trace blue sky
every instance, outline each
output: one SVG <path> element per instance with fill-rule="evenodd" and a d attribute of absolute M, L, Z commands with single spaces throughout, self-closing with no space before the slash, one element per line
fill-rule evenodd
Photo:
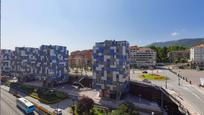
<path fill-rule="evenodd" d="M 86 49 L 92 48 L 95 42 L 102 41 L 107 39 L 114 40 L 127 40 L 132 45 L 137 45 L 142 46 L 153 42 L 162 41 L 174 40 L 182 38 L 193 38 L 204 37 L 204 0 L 2 0 L 1 30 L 2 48 L 14 49 L 15 46 L 25 46 L 38 47 L 42 44 L 51 44 L 67 46 L 70 51 Z"/>

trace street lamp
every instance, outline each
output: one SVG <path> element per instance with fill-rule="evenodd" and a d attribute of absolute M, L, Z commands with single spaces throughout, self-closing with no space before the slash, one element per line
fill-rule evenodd
<path fill-rule="evenodd" d="M 140 93 L 139 95 L 139 102 L 141 102 L 141 99 L 142 95 Z"/>
<path fill-rule="evenodd" d="M 167 90 L 167 78 L 165 78 L 165 87 Z"/>
<path fill-rule="evenodd" d="M 165 82 L 165 87 L 167 90 L 167 77 L 168 75 L 166 73 Z"/>
<path fill-rule="evenodd" d="M 178 75 L 177 73 L 178 79 L 178 84 L 180 87 L 180 76 L 179 78 L 180 74 L 180 69 Z"/>

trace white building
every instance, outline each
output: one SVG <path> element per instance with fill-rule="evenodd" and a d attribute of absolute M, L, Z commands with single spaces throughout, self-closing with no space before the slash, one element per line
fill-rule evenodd
<path fill-rule="evenodd" d="M 204 66 L 204 44 L 200 44 L 202 45 L 198 45 L 196 46 L 191 48 L 190 51 L 190 61 L 193 66 Z"/>
<path fill-rule="evenodd" d="M 144 67 L 155 66 L 156 64 L 156 52 L 153 50 L 149 48 L 144 48 L 135 46 L 131 46 L 130 49 L 130 62 L 131 66 L 136 67 Z"/>

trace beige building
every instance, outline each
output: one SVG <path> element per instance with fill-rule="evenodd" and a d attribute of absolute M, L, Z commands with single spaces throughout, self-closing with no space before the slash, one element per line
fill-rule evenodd
<path fill-rule="evenodd" d="M 130 49 L 130 62 L 131 66 L 142 67 L 146 67 L 155 66 L 156 64 L 156 52 L 153 50 L 149 48 L 145 48 L 136 46 L 131 46 Z"/>
<path fill-rule="evenodd" d="M 204 44 L 199 44 L 201 45 L 198 45 L 194 47 L 193 46 L 190 50 L 190 61 L 193 67 L 194 66 L 200 66 L 204 67 Z"/>
<path fill-rule="evenodd" d="M 173 51 L 168 53 L 168 58 L 170 63 L 171 61 L 171 63 L 177 61 L 175 60 L 184 59 L 188 60 L 190 56 L 190 51 L 188 50 L 183 50 L 181 51 Z"/>

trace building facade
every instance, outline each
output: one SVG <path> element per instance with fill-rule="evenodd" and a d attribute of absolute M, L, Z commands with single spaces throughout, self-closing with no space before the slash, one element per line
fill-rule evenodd
<path fill-rule="evenodd" d="M 80 68 L 91 67 L 92 65 L 92 50 L 84 50 L 80 51 L 77 51 L 71 52 L 69 59 L 70 67 L 75 68 Z"/>
<path fill-rule="evenodd" d="M 12 50 L 2 49 L 1 52 L 1 58 L 0 56 L 1 62 L 1 75 L 4 76 L 12 76 L 13 74 L 12 62 L 13 60 L 12 59 L 13 55 L 13 51 Z"/>
<path fill-rule="evenodd" d="M 23 81 L 26 80 L 31 80 L 38 79 L 40 76 L 40 65 L 41 61 L 39 59 L 39 50 L 38 48 L 24 47 L 16 47 L 14 52 L 13 61 L 14 59 L 12 66 L 13 64 L 13 68 L 15 75 L 15 77 L 20 78 L 18 79 Z"/>
<path fill-rule="evenodd" d="M 156 52 L 153 50 L 149 48 L 144 48 L 136 46 L 131 46 L 130 49 L 130 61 L 131 67 L 146 67 L 155 66 L 156 64 Z"/>
<path fill-rule="evenodd" d="M 176 62 L 177 60 L 184 59 L 188 60 L 190 57 L 190 50 L 184 50 L 182 51 L 173 51 L 168 53 L 167 55 L 170 63 Z"/>
<path fill-rule="evenodd" d="M 60 81 L 62 82 L 67 80 L 68 78 L 68 52 L 66 48 L 67 47 L 62 46 L 50 45 L 42 45 L 40 48 L 40 52 L 41 68 L 40 72 L 42 77 L 42 80 L 46 80 L 59 82 Z"/>
<path fill-rule="evenodd" d="M 190 51 L 190 60 L 191 64 L 193 67 L 197 66 L 204 67 L 204 44 L 200 44 L 202 45 L 198 45 L 196 46 L 191 48 Z"/>
<path fill-rule="evenodd" d="M 115 41 L 107 40 L 105 41 L 96 43 L 94 47 L 93 48 L 93 84 L 92 82 L 93 87 L 100 90 L 101 92 L 101 96 L 104 97 L 113 97 L 120 98 L 123 93 L 128 90 L 128 83 L 130 79 L 129 72 L 130 72 L 129 61 L 129 43 L 126 41 Z"/>
<path fill-rule="evenodd" d="M 1 54 L 3 61 L 2 66 L 3 74 L 7 72 L 8 73 L 13 73 L 11 74 L 19 79 L 17 80 L 23 81 L 27 81 L 39 79 L 47 82 L 58 83 L 63 82 L 68 80 L 68 66 L 69 68 L 68 61 L 68 51 L 65 46 L 47 45 L 43 45 L 39 48 L 23 47 L 17 47 L 16 46 L 15 51 L 7 50 L 2 50 L 2 56 Z"/>

